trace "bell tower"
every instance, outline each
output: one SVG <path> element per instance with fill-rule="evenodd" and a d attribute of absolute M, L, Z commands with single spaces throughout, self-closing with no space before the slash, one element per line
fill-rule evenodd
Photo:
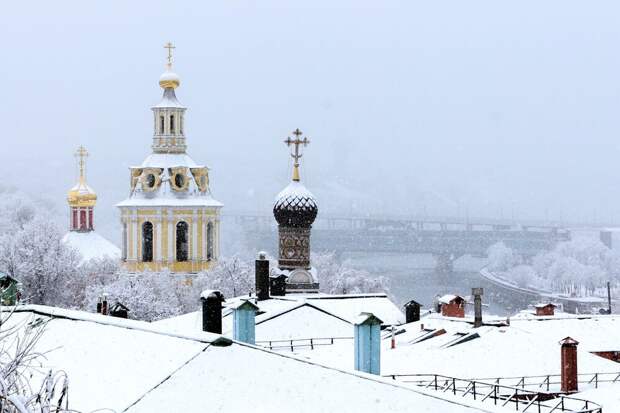
<path fill-rule="evenodd" d="M 86 159 L 89 155 L 86 149 L 81 145 L 74 154 L 78 161 L 78 168 L 79 174 L 77 184 L 68 191 L 67 199 L 70 210 L 70 220 L 69 225 L 70 231 L 88 232 L 94 230 L 94 208 L 97 200 L 97 196 L 93 189 L 88 186 L 86 182 Z"/>
<path fill-rule="evenodd" d="M 180 85 L 180 78 L 173 70 L 173 52 L 175 48 L 170 42 L 163 47 L 167 50 L 167 60 L 165 72 L 159 77 L 159 85 L 163 90 L 163 95 L 159 103 L 151 108 L 153 113 L 153 137 L 151 147 L 152 151 L 140 165 L 131 167 L 129 175 L 129 197 L 116 205 L 121 211 L 122 235 L 121 261 L 123 269 L 130 272 L 155 271 L 167 270 L 173 273 L 193 273 L 209 269 L 217 262 L 219 255 L 220 210 L 223 205 L 212 197 L 208 167 L 195 162 L 187 152 L 184 120 L 186 109 L 177 99 L 175 92 Z"/>

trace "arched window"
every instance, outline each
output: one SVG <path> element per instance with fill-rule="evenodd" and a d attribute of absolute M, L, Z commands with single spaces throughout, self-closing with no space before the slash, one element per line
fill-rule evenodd
<path fill-rule="evenodd" d="M 188 260 L 188 224 L 183 221 L 179 221 L 176 226 L 176 260 L 179 262 L 184 262 Z"/>
<path fill-rule="evenodd" d="M 175 134 L 175 120 L 174 115 L 170 115 L 170 132 L 171 134 Z"/>
<path fill-rule="evenodd" d="M 153 223 L 146 221 L 142 226 L 142 262 L 153 262 Z"/>
<path fill-rule="evenodd" d="M 122 252 L 121 250 L 122 256 L 122 260 L 126 262 L 127 256 L 127 224 L 125 223 L 123 224 L 122 237 Z"/>
<path fill-rule="evenodd" d="M 207 259 L 209 260 L 213 259 L 213 225 L 210 221 L 207 225 Z"/>
<path fill-rule="evenodd" d="M 180 117 L 180 133 L 182 136 L 183 132 L 183 129 L 184 119 L 182 115 Z"/>
<path fill-rule="evenodd" d="M 160 117 L 160 134 L 164 134 L 165 132 L 165 120 L 163 115 L 161 116 Z"/>

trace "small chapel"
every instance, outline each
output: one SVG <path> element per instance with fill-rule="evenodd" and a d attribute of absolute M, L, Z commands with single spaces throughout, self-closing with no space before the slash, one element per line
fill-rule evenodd
<path fill-rule="evenodd" d="M 315 268 L 311 267 L 310 254 L 310 241 L 311 229 L 318 213 L 318 204 L 315 197 L 302 183 L 300 177 L 300 160 L 302 156 L 301 150 L 311 142 L 307 137 L 301 138 L 303 133 L 297 128 L 293 133 L 294 138 L 288 137 L 284 142 L 287 146 L 292 148 L 293 168 L 292 180 L 276 197 L 273 209 L 274 217 L 278 224 L 278 237 L 279 253 L 278 266 L 274 273 L 275 277 L 284 276 L 286 280 L 286 293 L 318 293 L 319 285 Z"/>
<path fill-rule="evenodd" d="M 124 270 L 134 272 L 166 270 L 175 273 L 194 273 L 211 268 L 218 259 L 220 247 L 220 211 L 223 204 L 212 197 L 209 179 L 209 169 L 205 165 L 197 163 L 187 154 L 187 145 L 185 133 L 185 108 L 177 99 L 175 91 L 180 85 L 180 78 L 173 70 L 173 45 L 169 43 L 164 47 L 168 49 L 166 69 L 158 81 L 163 93 L 161 101 L 153 107 L 153 126 L 152 153 L 138 166 L 130 167 L 129 197 L 116 205 L 120 209 L 122 233 L 121 264 Z"/>
<path fill-rule="evenodd" d="M 69 231 L 63 238 L 64 243 L 74 248 L 81 254 L 83 262 L 93 259 L 100 259 L 105 258 L 118 259 L 120 256 L 119 248 L 111 242 L 95 232 L 95 208 L 97 200 L 97 193 L 87 184 L 86 177 L 86 159 L 89 155 L 87 150 L 82 145 L 76 151 L 75 155 L 78 160 L 78 182 L 68 191 L 67 198 L 69 209 Z"/>

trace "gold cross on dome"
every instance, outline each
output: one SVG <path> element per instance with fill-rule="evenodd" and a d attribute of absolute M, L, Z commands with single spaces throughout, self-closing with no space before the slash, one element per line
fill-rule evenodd
<path fill-rule="evenodd" d="M 168 49 L 168 54 L 167 61 L 168 59 L 168 64 L 172 64 L 173 50 L 173 49 L 177 48 L 170 42 L 169 42 L 163 47 Z"/>
<path fill-rule="evenodd" d="M 300 152 L 300 145 L 307 146 L 310 142 L 307 137 L 300 139 L 300 137 L 303 133 L 297 128 L 297 129 L 291 133 L 295 136 L 295 140 L 289 137 L 284 141 L 289 147 L 293 145 L 295 146 L 290 156 L 294 159 L 293 180 L 295 181 L 299 181 L 299 159 L 303 156 Z"/>
<path fill-rule="evenodd" d="M 85 175 L 85 166 L 86 162 L 85 160 L 89 155 L 88 151 L 81 145 L 77 150 L 75 153 L 76 158 L 79 158 L 78 165 L 79 165 L 79 169 L 80 179 L 84 179 Z"/>

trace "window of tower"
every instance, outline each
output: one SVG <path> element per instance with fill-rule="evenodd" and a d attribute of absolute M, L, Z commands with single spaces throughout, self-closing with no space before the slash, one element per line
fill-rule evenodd
<path fill-rule="evenodd" d="M 156 178 L 154 174 L 148 174 L 146 178 L 147 185 L 149 188 L 153 188 L 154 187 L 156 182 Z"/>
<path fill-rule="evenodd" d="M 183 221 L 179 221 L 176 226 L 176 260 L 179 262 L 184 262 L 188 260 L 188 224 Z"/>
<path fill-rule="evenodd" d="M 163 115 L 161 116 L 160 117 L 160 134 L 164 134 L 165 132 L 165 119 Z"/>
<path fill-rule="evenodd" d="M 185 183 L 185 177 L 182 173 L 178 173 L 174 175 L 175 186 L 178 188 L 183 188 Z"/>
<path fill-rule="evenodd" d="M 170 115 L 170 132 L 171 134 L 175 134 L 175 120 L 174 115 Z"/>
<path fill-rule="evenodd" d="M 122 257 L 121 257 L 123 261 L 126 261 L 127 257 L 127 247 L 128 249 L 127 240 L 127 224 L 125 223 L 123 224 L 122 237 L 122 249 L 121 254 L 122 252 Z"/>
<path fill-rule="evenodd" d="M 213 259 L 213 225 L 210 221 L 207 225 L 207 259 L 209 260 Z"/>
<path fill-rule="evenodd" d="M 142 226 L 142 262 L 153 262 L 153 223 L 146 221 Z"/>
<path fill-rule="evenodd" d="M 183 133 L 184 119 L 182 115 L 181 114 L 180 121 L 180 134 L 182 135 Z"/>

